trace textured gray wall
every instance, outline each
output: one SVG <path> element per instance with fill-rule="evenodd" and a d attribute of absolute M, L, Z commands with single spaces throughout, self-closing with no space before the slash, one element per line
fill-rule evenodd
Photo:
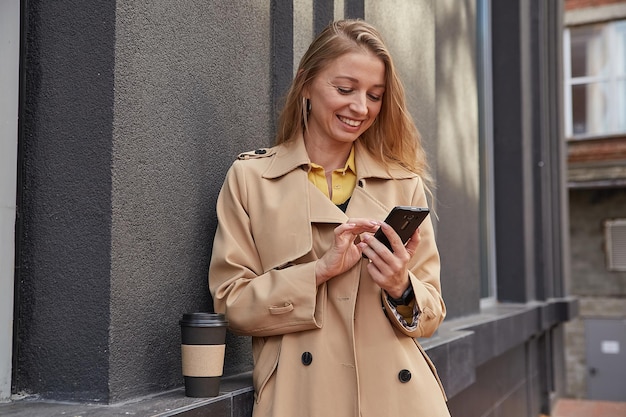
<path fill-rule="evenodd" d="M 450 318 L 476 313 L 479 309 L 480 291 L 480 239 L 479 224 L 480 188 L 486 184 L 480 184 L 478 124 L 476 26 L 476 0 L 438 0 L 436 4 L 436 58 L 437 154 L 437 211 L 439 215 L 438 241 L 442 259 L 442 284 Z"/>
<path fill-rule="evenodd" d="M 396 66 L 406 90 L 407 102 L 410 111 L 423 137 L 424 143 L 429 154 L 429 160 L 435 173 L 436 166 L 437 110 L 435 92 L 435 14 L 434 0 L 416 2 L 403 0 L 391 0 L 382 2 L 377 0 L 365 0 L 365 19 L 379 29 L 394 59 Z"/>
<path fill-rule="evenodd" d="M 111 140 L 113 115 L 114 3 L 51 2 L 34 0 L 28 2 L 24 64 L 23 131 L 20 141 L 21 163 L 18 202 L 18 266 L 16 270 L 17 336 L 13 384 L 18 391 L 35 392 L 44 397 L 84 400 L 103 400 L 107 395 L 110 263 L 111 197 Z"/>
<path fill-rule="evenodd" d="M 179 319 L 186 311 L 206 311 L 211 308 L 207 285 L 207 270 L 215 226 L 215 202 L 226 171 L 238 153 L 270 143 L 270 118 L 269 5 L 263 1 L 220 3 L 190 0 L 172 3 L 168 1 L 119 3 L 116 13 L 115 105 L 113 142 L 112 189 L 110 386 L 113 400 L 163 388 L 163 383 L 180 384 Z M 225 374 L 251 369 L 247 339 L 230 338 Z"/>
<path fill-rule="evenodd" d="M 413 2 L 396 0 L 382 2 L 371 0 L 365 2 L 365 18 L 380 29 L 392 53 L 406 90 L 409 108 L 422 135 L 436 183 L 434 207 L 438 218 L 434 217 L 438 243 L 442 259 L 442 282 L 444 298 L 452 318 L 477 312 L 479 307 L 480 273 L 478 217 L 479 194 L 478 119 L 476 80 L 476 57 L 475 34 L 476 7 L 474 0 L 446 0 Z"/>
<path fill-rule="evenodd" d="M 63 400 L 113 402 L 181 385 L 179 320 L 184 312 L 212 309 L 207 283 L 207 270 L 215 226 L 215 202 L 226 171 L 239 152 L 271 144 L 269 5 L 263 1 L 218 5 L 204 1 L 106 3 L 60 1 L 51 3 L 34 0 L 28 3 L 26 83 L 20 223 L 17 363 L 14 384 L 17 390 Z M 249 340 L 229 335 L 225 374 L 231 374 L 250 369 Z"/>

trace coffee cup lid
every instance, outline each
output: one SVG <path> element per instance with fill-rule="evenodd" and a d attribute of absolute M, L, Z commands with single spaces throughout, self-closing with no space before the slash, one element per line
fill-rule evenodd
<path fill-rule="evenodd" d="M 183 318 L 179 321 L 180 325 L 189 325 L 199 327 L 215 327 L 224 326 L 228 325 L 228 320 L 226 320 L 225 315 L 220 313 L 195 312 L 193 313 L 187 313 L 183 314 Z"/>

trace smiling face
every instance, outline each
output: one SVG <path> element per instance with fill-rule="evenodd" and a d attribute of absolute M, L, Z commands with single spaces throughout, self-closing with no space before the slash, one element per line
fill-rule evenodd
<path fill-rule="evenodd" d="M 303 90 L 303 96 L 311 101 L 311 110 L 308 117 L 308 129 L 305 136 L 308 141 L 315 141 L 318 145 L 323 147 L 351 144 L 364 132 L 370 127 L 380 112 L 385 86 L 385 66 L 382 60 L 369 52 L 348 52 L 329 63 Z"/>

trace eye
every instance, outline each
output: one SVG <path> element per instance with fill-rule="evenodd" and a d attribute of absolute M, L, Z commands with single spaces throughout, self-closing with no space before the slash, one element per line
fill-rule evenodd
<path fill-rule="evenodd" d="M 349 88 L 341 87 L 336 87 L 338 92 L 341 94 L 349 94 L 353 92 L 353 90 Z"/>
<path fill-rule="evenodd" d="M 382 98 L 382 96 L 373 94 L 368 94 L 368 97 L 373 101 L 377 102 L 381 100 Z"/>

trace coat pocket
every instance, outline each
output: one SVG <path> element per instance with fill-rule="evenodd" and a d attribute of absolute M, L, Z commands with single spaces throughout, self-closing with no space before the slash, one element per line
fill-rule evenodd
<path fill-rule="evenodd" d="M 253 383 L 256 395 L 256 403 L 260 402 L 262 394 L 270 379 L 274 374 L 278 365 L 282 341 L 282 336 L 273 336 L 266 338 L 255 338 L 253 344 L 255 353 L 254 357 L 255 361 L 253 372 Z"/>

